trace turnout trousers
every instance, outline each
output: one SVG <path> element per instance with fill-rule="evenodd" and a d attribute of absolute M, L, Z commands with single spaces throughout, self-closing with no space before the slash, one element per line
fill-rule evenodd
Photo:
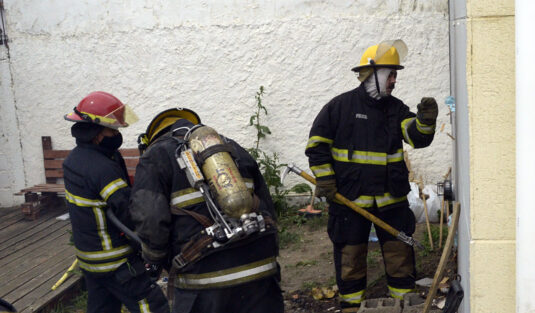
<path fill-rule="evenodd" d="M 275 276 L 235 286 L 215 289 L 194 290 L 174 289 L 174 296 L 172 313 L 194 313 L 198 312 L 209 313 L 220 313 L 224 312 L 241 313 L 283 313 L 284 309 L 282 293 L 278 281 Z"/>
<path fill-rule="evenodd" d="M 340 302 L 343 312 L 356 312 L 355 308 L 359 307 L 361 302 L 365 298 L 367 267 L 367 259 L 368 241 L 372 223 L 361 215 L 340 204 L 331 203 L 330 215 L 328 225 L 328 233 L 334 248 L 334 261 L 336 273 L 336 279 L 340 294 Z M 379 227 L 375 226 L 382 253 L 390 295 L 395 298 L 402 299 L 404 294 L 412 292 L 415 286 L 415 261 L 413 248 L 400 241 Z M 404 232 L 409 236 L 413 234 L 415 229 L 415 216 L 407 206 L 392 208 L 382 212 L 375 207 L 368 209 L 374 215 L 396 229 Z"/>
<path fill-rule="evenodd" d="M 168 302 L 161 289 L 155 283 L 151 281 L 141 261 L 137 261 L 134 265 L 129 262 L 124 264 L 109 276 L 100 276 L 84 273 L 88 295 L 87 308 L 87 313 L 121 313 L 121 303 L 132 313 L 169 313 L 170 311 Z"/>

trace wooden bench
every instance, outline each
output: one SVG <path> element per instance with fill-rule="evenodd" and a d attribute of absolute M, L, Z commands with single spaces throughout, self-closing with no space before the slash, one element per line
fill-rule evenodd
<path fill-rule="evenodd" d="M 21 207 L 22 211 L 27 219 L 35 220 L 39 215 L 40 210 L 52 205 L 56 205 L 60 203 L 59 195 L 64 197 L 63 171 L 62 166 L 63 162 L 70 152 L 70 150 L 53 150 L 52 145 L 51 136 L 42 136 L 42 145 L 45 176 L 46 180 L 44 184 L 39 184 L 29 187 L 23 189 L 14 195 L 24 195 L 25 201 Z M 119 149 L 124 159 L 131 182 L 135 174 L 135 170 L 139 160 L 139 152 L 137 148 Z"/>

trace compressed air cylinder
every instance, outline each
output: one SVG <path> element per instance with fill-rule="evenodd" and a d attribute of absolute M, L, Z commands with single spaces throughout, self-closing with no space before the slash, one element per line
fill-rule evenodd
<path fill-rule="evenodd" d="M 253 205 L 253 199 L 251 193 L 247 188 L 241 175 L 236 165 L 229 152 L 225 151 L 220 151 L 226 149 L 217 149 L 217 146 L 223 147 L 223 141 L 217 132 L 213 129 L 207 126 L 203 126 L 194 130 L 189 138 L 189 145 L 195 154 L 200 155 L 204 155 L 205 158 L 201 166 L 202 171 L 210 187 L 212 194 L 220 208 L 227 216 L 238 218 L 243 214 L 250 213 Z M 209 147 L 212 151 L 208 154 L 205 152 Z"/>

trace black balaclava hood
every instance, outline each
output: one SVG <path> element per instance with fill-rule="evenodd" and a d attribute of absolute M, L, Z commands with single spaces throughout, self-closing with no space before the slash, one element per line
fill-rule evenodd
<path fill-rule="evenodd" d="M 77 141 L 89 143 L 94 138 L 103 130 L 103 126 L 97 124 L 84 122 L 76 122 L 71 128 L 71 133 L 73 137 L 77 139 Z"/>

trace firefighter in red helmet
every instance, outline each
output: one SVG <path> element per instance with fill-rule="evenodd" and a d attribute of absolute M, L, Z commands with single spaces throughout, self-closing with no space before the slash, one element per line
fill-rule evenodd
<path fill-rule="evenodd" d="M 107 219 L 107 210 L 111 210 L 120 221 L 128 227 L 132 227 L 128 209 L 131 186 L 123 159 L 118 150 L 122 143 L 122 136 L 117 128 L 129 126 L 137 120 L 135 114 L 117 98 L 109 93 L 97 91 L 91 93 L 80 101 L 73 112 L 65 115 L 65 119 L 75 123 L 71 128 L 72 135 L 76 140 L 76 146 L 63 163 L 65 191 L 71 221 L 73 238 L 79 265 L 84 275 L 88 292 L 87 313 L 103 312 L 116 313 L 121 312 L 121 304 L 125 305 L 130 312 L 169 312 L 169 305 L 160 288 L 150 279 L 143 262 L 119 228 Z"/>

